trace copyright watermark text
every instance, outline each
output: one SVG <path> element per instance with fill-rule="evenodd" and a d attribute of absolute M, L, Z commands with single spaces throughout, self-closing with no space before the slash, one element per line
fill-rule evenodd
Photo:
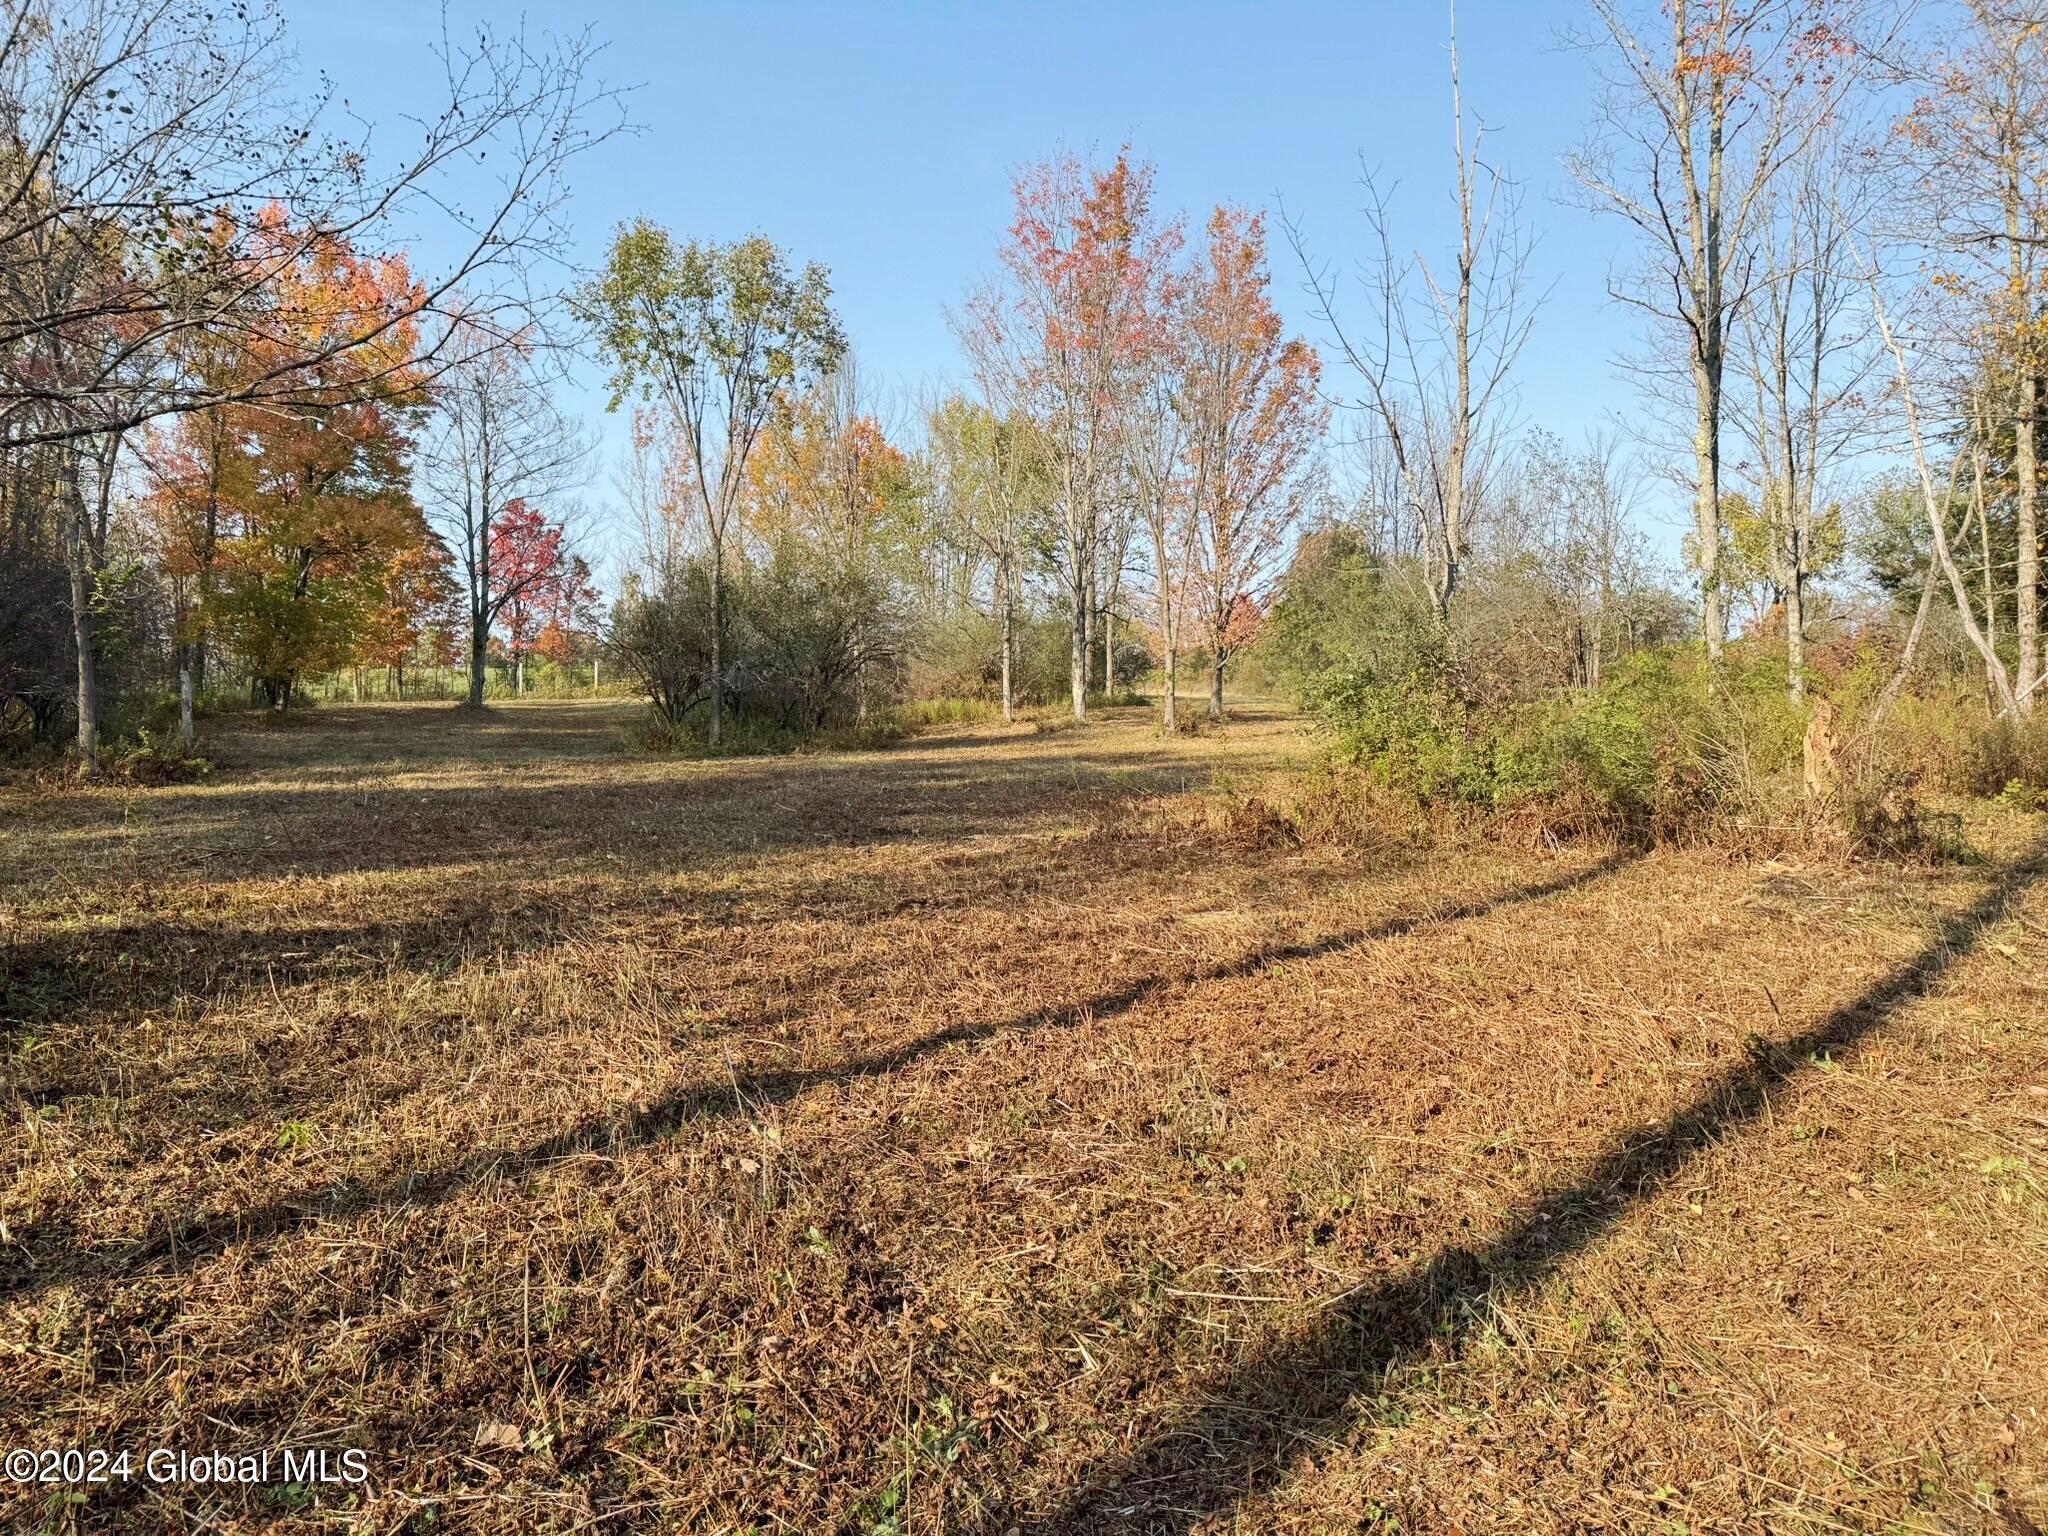
<path fill-rule="evenodd" d="M 266 1450 L 246 1453 L 196 1452 L 166 1448 L 135 1450 L 13 1448 L 0 1453 L 0 1480 L 20 1485 L 81 1485 L 141 1482 L 163 1485 L 218 1485 L 317 1484 L 359 1486 L 369 1481 L 369 1454 L 361 1449 L 319 1448 Z"/>

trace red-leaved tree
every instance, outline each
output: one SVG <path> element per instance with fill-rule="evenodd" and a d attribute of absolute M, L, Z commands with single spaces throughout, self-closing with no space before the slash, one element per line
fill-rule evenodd
<path fill-rule="evenodd" d="M 1073 715 L 1085 718 L 1086 673 L 1106 513 L 1115 512 L 1123 400 L 1139 386 L 1149 338 L 1148 305 L 1159 269 L 1172 261 L 1182 242 L 1178 223 L 1159 224 L 1152 213 L 1152 168 L 1133 161 L 1126 148 L 1107 169 L 1095 170 L 1068 154 L 1024 170 L 1014 184 L 1015 216 L 1000 255 L 1006 280 L 974 295 L 956 326 L 971 356 L 989 409 L 1000 420 L 1023 414 L 1041 428 L 1055 508 L 1053 534 L 1058 578 L 1072 617 L 1071 678 Z"/>
<path fill-rule="evenodd" d="M 522 499 L 510 503 L 490 531 L 490 574 L 493 601 L 506 654 L 513 668 L 516 692 L 524 693 L 524 661 L 551 629 L 565 635 L 590 623 L 588 616 L 597 597 L 588 565 L 569 549 L 565 530 Z"/>
<path fill-rule="evenodd" d="M 1281 319 L 1271 302 L 1263 216 L 1220 206 L 1209 220 L 1206 245 L 1188 290 L 1187 402 L 1196 575 L 1193 602 L 1212 655 L 1211 715 L 1222 715 L 1224 665 L 1256 629 L 1259 593 L 1270 578 L 1307 490 L 1306 474 L 1329 417 L 1319 396 L 1320 362 L 1313 348 L 1299 338 L 1284 338 Z"/>

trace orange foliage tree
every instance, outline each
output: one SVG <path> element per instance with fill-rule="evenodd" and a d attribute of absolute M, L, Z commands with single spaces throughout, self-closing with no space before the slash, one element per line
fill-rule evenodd
<path fill-rule="evenodd" d="M 1056 511 L 1053 542 L 1057 576 L 1071 616 L 1071 691 L 1074 717 L 1085 718 L 1087 669 L 1105 511 L 1113 511 L 1120 462 L 1117 424 L 1121 402 L 1137 384 L 1145 348 L 1146 299 L 1157 271 L 1180 249 L 1180 228 L 1153 217 L 1151 168 L 1133 160 L 1126 148 L 1107 169 L 1092 170 L 1070 154 L 1028 168 L 1014 181 L 1014 219 L 1000 253 L 1006 281 L 975 293 L 955 327 L 973 360 L 988 408 L 999 419 L 1022 413 L 1041 428 Z"/>
<path fill-rule="evenodd" d="M 833 378 L 808 391 L 770 419 L 748 463 L 742 517 L 749 535 L 770 546 L 792 538 L 851 563 L 870 559 L 891 515 L 906 501 L 911 470 L 909 458 L 889 440 L 878 420 L 846 399 L 841 380 Z"/>
<path fill-rule="evenodd" d="M 358 661 L 379 631 L 390 640 L 393 609 L 429 608 L 436 599 L 434 542 L 410 491 L 411 426 L 423 399 L 416 377 L 407 372 L 420 296 L 403 257 L 361 256 L 338 238 L 308 240 L 272 208 L 259 217 L 244 246 L 272 272 L 261 323 L 245 331 L 236 365 L 274 373 L 284 358 L 318 358 L 293 370 L 290 395 L 261 406 L 226 406 L 177 432 L 158 484 L 159 526 L 192 532 L 197 518 L 207 520 L 209 565 L 201 623 L 233 647 L 274 707 L 284 708 L 298 676 Z M 394 625 L 401 632 L 415 626 L 407 617 Z"/>
<path fill-rule="evenodd" d="M 1212 657 L 1210 714 L 1222 715 L 1225 664 L 1256 633 L 1257 595 L 1269 578 L 1308 489 L 1308 471 L 1329 415 L 1319 396 L 1320 360 L 1305 340 L 1287 337 L 1271 300 L 1263 218 L 1239 209 L 1217 208 L 1208 222 L 1206 243 L 1187 288 L 1186 399 L 1196 572 L 1193 598 Z"/>

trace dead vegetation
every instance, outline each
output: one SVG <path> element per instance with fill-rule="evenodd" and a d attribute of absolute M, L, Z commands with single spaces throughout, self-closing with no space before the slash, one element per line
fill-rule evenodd
<path fill-rule="evenodd" d="M 467 717 L 416 707 L 325 711 L 293 729 L 228 738 L 207 781 L 0 800 L 0 1442 L 38 1446 L 367 1447 L 368 1488 L 0 1490 L 7 1529 L 287 1531 L 2018 1531 L 2048 1520 L 2048 919 L 2038 815 L 1979 813 L 1976 866 L 1739 861 L 1711 850 L 1630 851 L 1534 836 L 1507 848 L 1420 821 L 1348 838 L 1283 834 L 1245 795 L 1296 750 L 1285 721 L 1162 739 L 1135 715 L 1049 733 L 972 724 L 882 753 L 692 763 L 624 755 L 602 707 L 532 706 Z"/>

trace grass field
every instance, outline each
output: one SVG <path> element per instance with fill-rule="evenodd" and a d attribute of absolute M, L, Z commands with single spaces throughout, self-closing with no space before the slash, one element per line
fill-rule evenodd
<path fill-rule="evenodd" d="M 1276 713 L 1167 742 L 1133 709 L 1081 728 L 961 727 L 882 752 L 699 762 L 624 755 L 613 707 L 532 704 L 471 717 L 435 706 L 328 707 L 283 728 L 223 727 L 210 780 L 149 790 L 0 790 L 0 1444 L 206 1451 L 364 1447 L 367 1484 L 0 1486 L 4 1530 L 606 1532 L 2032 1531 L 2048 1512 L 2048 817 L 1973 820 L 1983 863 L 1932 868 L 1739 863 L 1709 851 L 1527 850 L 1403 838 L 1337 851 L 1205 832 L 1204 786 L 1287 769 L 1307 748 Z"/>

